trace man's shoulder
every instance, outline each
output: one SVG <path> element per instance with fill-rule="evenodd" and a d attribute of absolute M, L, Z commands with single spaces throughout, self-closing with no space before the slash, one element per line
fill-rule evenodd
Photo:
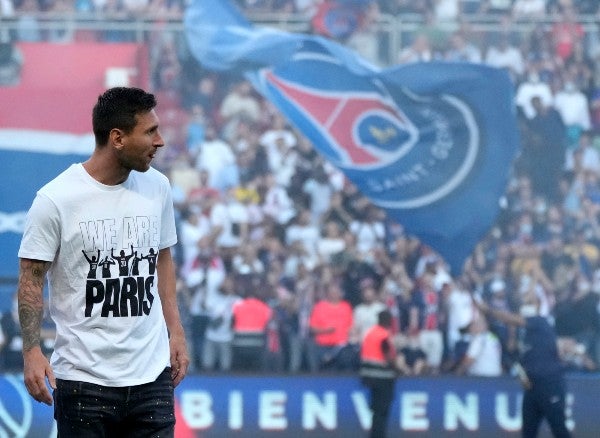
<path fill-rule="evenodd" d="M 49 194 L 57 191 L 60 193 L 65 192 L 64 188 L 67 184 L 70 188 L 82 186 L 76 182 L 79 178 L 78 164 L 72 164 L 55 177 L 40 188 L 39 192 Z"/>

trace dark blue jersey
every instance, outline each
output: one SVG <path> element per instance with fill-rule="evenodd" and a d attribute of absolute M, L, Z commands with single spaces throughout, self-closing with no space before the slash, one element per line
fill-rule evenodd
<path fill-rule="evenodd" d="M 559 356 L 557 346 L 557 339 L 554 329 L 545 317 L 537 316 L 527 317 L 521 344 L 520 349 L 521 363 L 530 379 L 534 380 L 539 379 L 554 379 L 561 378 L 563 372 L 563 368 Z"/>

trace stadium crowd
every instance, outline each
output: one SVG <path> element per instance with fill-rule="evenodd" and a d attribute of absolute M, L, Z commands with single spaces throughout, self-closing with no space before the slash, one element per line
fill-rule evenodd
<path fill-rule="evenodd" d="M 270 103 L 257 94 L 241 75 L 208 72 L 188 54 L 183 36 L 166 30 L 149 40 L 153 92 L 158 96 L 163 135 L 168 145 L 156 163 L 172 182 L 179 234 L 176 256 L 181 304 L 196 372 L 356 372 L 360 342 L 383 308 L 392 310 L 396 345 L 405 375 L 457 374 L 491 376 L 512 373 L 519 339 L 519 331 L 476 313 L 471 297 L 479 296 L 494 308 L 516 310 L 529 294 L 539 297 L 542 313 L 554 321 L 565 366 L 576 372 L 594 372 L 600 362 L 600 51 L 598 31 L 577 21 L 583 17 L 598 17 L 598 2 L 581 0 L 389 0 L 352 2 L 359 12 L 344 29 L 321 27 L 322 0 L 246 0 L 238 1 L 245 10 L 301 14 L 312 24 L 312 30 L 340 40 L 374 62 L 379 62 L 378 14 L 415 14 L 422 18 L 422 27 L 408 36 L 394 63 L 440 60 L 484 63 L 508 70 L 513 80 L 522 148 L 495 224 L 475 250 L 460 276 L 452 276 L 443 259 L 365 198 L 343 174 L 319 156 L 308 140 L 288 123 Z M 128 33 L 117 29 L 67 37 L 60 29 L 45 33 L 35 30 L 42 11 L 106 14 L 107 19 L 138 17 L 180 18 L 186 4 L 176 0 L 53 0 L 0 0 L 0 15 L 24 23 L 9 38 L 13 42 L 91 38 L 103 41 L 128 41 Z M 8 359 L 11 350 L 20 350 L 14 312 L 3 315 L 0 338 L 6 370 L 20 365 Z M 493 30 L 472 32 L 465 17 L 478 15 L 494 21 Z M 532 22 L 528 32 L 513 32 L 512 23 Z M 455 23 L 451 31 L 439 23 Z"/>

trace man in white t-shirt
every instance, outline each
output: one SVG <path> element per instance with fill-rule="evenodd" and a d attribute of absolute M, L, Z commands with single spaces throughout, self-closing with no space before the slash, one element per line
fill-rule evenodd
<path fill-rule="evenodd" d="M 230 371 L 232 364 L 232 352 L 233 330 L 232 326 L 233 308 L 236 303 L 242 299 L 236 294 L 235 287 L 235 280 L 230 276 L 224 278 L 217 292 L 213 294 L 207 304 L 210 320 L 206 331 L 202 354 L 202 364 L 204 369 L 210 371 L 217 369 L 221 371 Z"/>
<path fill-rule="evenodd" d="M 471 337 L 466 353 L 458 367 L 457 374 L 465 374 L 473 376 L 484 376 L 489 377 L 500 376 L 502 372 L 501 356 L 502 354 L 500 341 L 489 329 L 487 321 L 483 315 L 478 315 L 470 324 L 469 330 Z"/>
<path fill-rule="evenodd" d="M 28 213 L 19 253 L 20 263 L 18 291 L 19 313 L 23 343 L 24 377 L 26 388 L 35 400 L 50 405 L 54 402 L 46 383 L 54 390 L 55 417 L 60 437 L 107 436 L 174 436 L 174 388 L 185 376 L 189 362 L 184 332 L 177 306 L 174 265 L 170 249 L 177 240 L 169 179 L 149 166 L 157 152 L 164 144 L 155 110 L 156 101 L 153 95 L 136 88 L 117 87 L 108 90 L 98 98 L 91 117 L 97 147 L 85 163 L 74 164 L 39 190 Z M 40 326 L 43 315 L 43 289 L 47 273 L 49 282 L 49 312 L 56 326 L 56 340 L 50 361 L 43 355 L 40 345 Z M 100 270 L 98 262 L 109 258 L 113 254 L 125 254 L 118 261 L 129 266 L 107 265 Z"/>
<path fill-rule="evenodd" d="M 352 341 L 360 346 L 366 334 L 373 326 L 377 325 L 379 313 L 386 309 L 386 305 L 380 301 L 374 280 L 367 278 L 362 280 L 360 285 L 362 302 L 353 309 L 353 325 L 351 333 Z"/>

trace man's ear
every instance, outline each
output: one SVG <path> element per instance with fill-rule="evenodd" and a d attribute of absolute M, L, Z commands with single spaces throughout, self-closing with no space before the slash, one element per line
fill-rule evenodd
<path fill-rule="evenodd" d="M 120 150 L 124 147 L 123 142 L 124 132 L 121 130 L 117 128 L 113 128 L 110 132 L 109 136 L 109 140 L 112 146 Z"/>

